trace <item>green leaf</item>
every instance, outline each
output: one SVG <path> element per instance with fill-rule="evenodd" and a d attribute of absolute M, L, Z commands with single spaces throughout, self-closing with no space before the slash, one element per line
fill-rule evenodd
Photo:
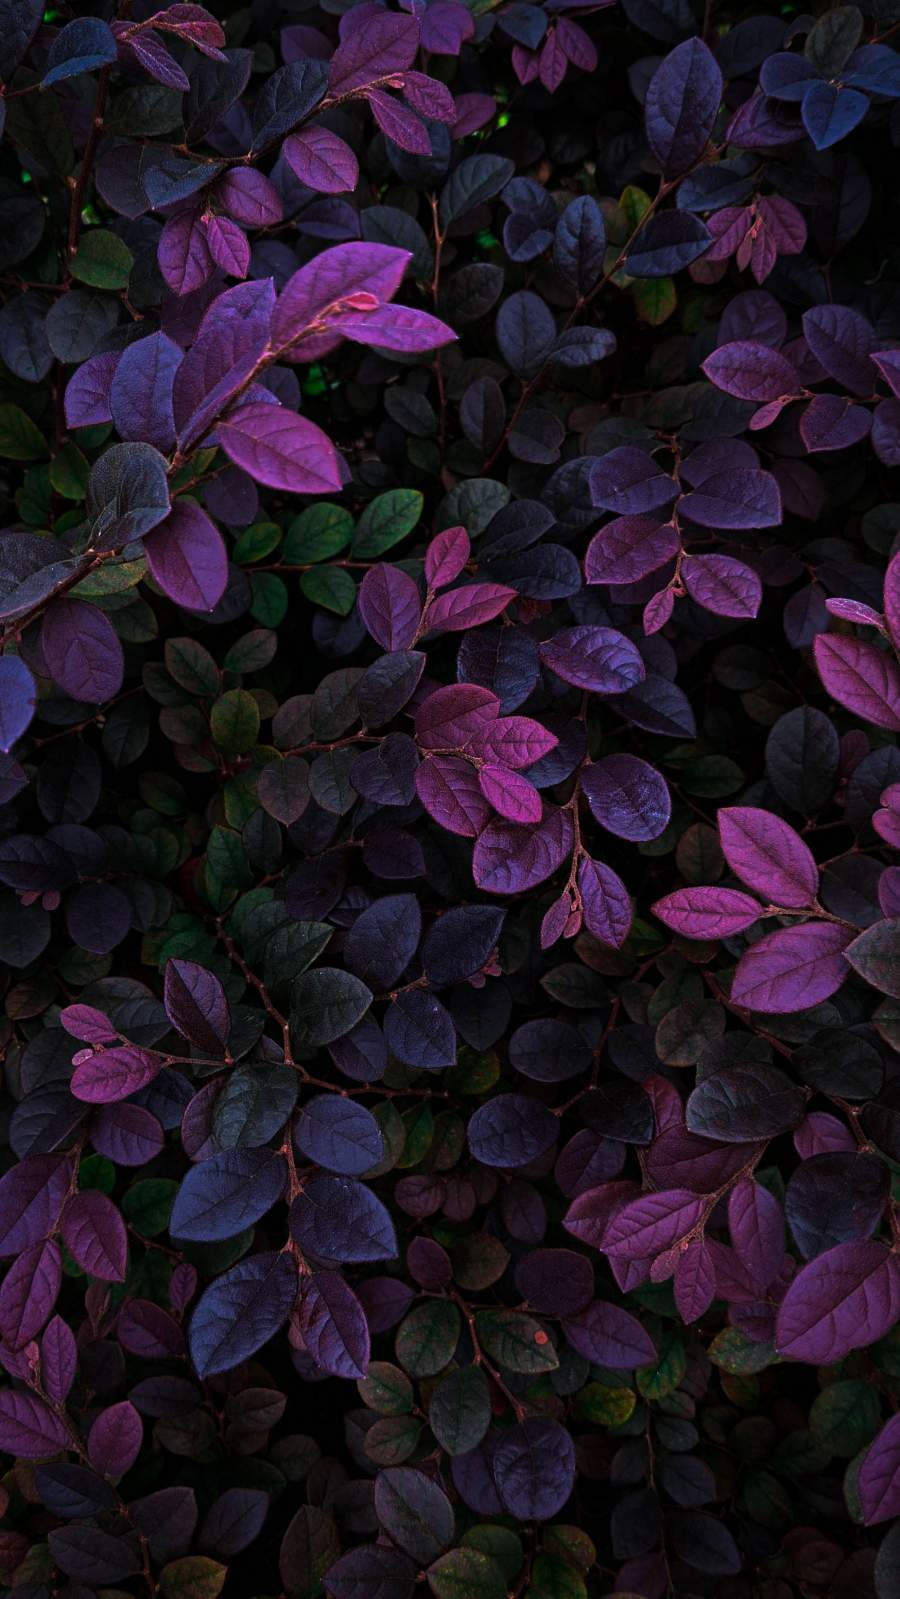
<path fill-rule="evenodd" d="M 283 621 L 287 613 L 289 602 L 288 590 L 282 579 L 272 573 L 262 572 L 252 572 L 250 575 L 252 598 L 249 615 L 262 626 L 275 628 Z"/>
<path fill-rule="evenodd" d="M 579 1527 L 561 1523 L 555 1523 L 545 1527 L 542 1539 L 543 1548 L 546 1552 L 558 1555 L 583 1574 L 587 1574 L 597 1561 L 597 1550 L 591 1538 Z"/>
<path fill-rule="evenodd" d="M 583 1577 L 574 1567 L 558 1554 L 542 1552 L 535 1557 L 532 1569 L 531 1582 L 528 1592 L 532 1595 L 547 1595 L 554 1599 L 586 1599 L 587 1590 Z"/>
<path fill-rule="evenodd" d="M 500 1568 L 508 1584 L 512 1584 L 521 1569 L 524 1559 L 524 1551 L 520 1537 L 511 1529 L 491 1523 L 481 1523 L 467 1530 L 460 1541 L 466 1547 L 475 1549 L 489 1556 Z"/>
<path fill-rule="evenodd" d="M 121 1209 L 126 1219 L 143 1237 L 153 1238 L 166 1229 L 179 1184 L 176 1180 L 165 1178 L 146 1178 L 132 1185 L 123 1196 Z"/>
<path fill-rule="evenodd" d="M 287 1599 L 316 1599 L 322 1591 L 322 1578 L 339 1557 L 341 1549 L 337 1526 L 331 1516 L 317 1506 L 303 1506 L 292 1519 L 282 1539 L 279 1556 L 279 1570 Z"/>
<path fill-rule="evenodd" d="M 245 634 L 230 647 L 221 663 L 226 671 L 241 675 L 254 673 L 265 669 L 272 661 L 277 651 L 277 636 L 272 630 L 265 628 L 257 628 Z"/>
<path fill-rule="evenodd" d="M 220 681 L 219 670 L 211 654 L 201 644 L 190 638 L 175 638 L 167 641 L 164 650 L 165 665 L 169 674 L 176 683 L 190 693 L 207 698 L 215 697 L 219 693 Z"/>
<path fill-rule="evenodd" d="M 226 691 L 214 704 L 210 713 L 210 725 L 213 738 L 218 747 L 228 754 L 241 754 L 252 748 L 256 741 L 260 725 L 259 707 L 253 695 L 242 689 Z"/>
<path fill-rule="evenodd" d="M 353 555 L 363 559 L 376 558 L 397 543 L 415 528 L 422 514 L 424 498 L 418 490 L 398 489 L 377 496 L 365 509 L 359 520 L 353 538 L 352 549 Z"/>
<path fill-rule="evenodd" d="M 82 235 L 79 246 L 69 265 L 70 273 L 81 282 L 100 289 L 119 290 L 127 286 L 134 259 L 132 253 L 118 236 L 106 229 L 94 229 Z"/>
<path fill-rule="evenodd" d="M 294 565 L 331 559 L 349 544 L 353 531 L 353 518 L 347 510 L 335 504 L 325 502 L 307 508 L 289 524 L 281 557 L 284 563 Z"/>
<path fill-rule="evenodd" d="M 350 573 L 342 567 L 326 566 L 303 573 L 300 579 L 300 589 L 307 599 L 339 615 L 347 615 L 352 610 L 356 597 L 356 585 Z"/>
<path fill-rule="evenodd" d="M 683 1341 L 679 1331 L 671 1330 L 659 1342 L 660 1355 L 657 1362 L 640 1369 L 636 1376 L 638 1390 L 645 1399 L 657 1401 L 667 1397 L 676 1390 L 683 1379 L 686 1371 L 686 1356 Z"/>
<path fill-rule="evenodd" d="M 41 431 L 23 409 L 13 403 L 2 403 L 0 407 L 0 457 L 22 461 L 40 460 L 48 455 L 48 445 Z"/>
<path fill-rule="evenodd" d="M 436 1385 L 429 1408 L 429 1423 L 437 1441 L 449 1455 L 454 1456 L 465 1453 L 477 1447 L 487 1432 L 491 1419 L 491 1404 L 489 1387 L 486 1375 L 479 1366 L 468 1365 L 449 1372 Z"/>
<path fill-rule="evenodd" d="M 817 1396 L 810 1410 L 809 1425 L 813 1440 L 834 1457 L 850 1458 L 871 1441 L 880 1426 L 881 1410 L 878 1392 L 873 1385 L 861 1380 L 842 1380 L 830 1384 Z"/>
<path fill-rule="evenodd" d="M 216 826 L 211 832 L 207 848 L 205 873 L 206 891 L 212 906 L 217 910 L 223 910 L 241 890 L 248 886 L 250 879 L 250 871 L 245 847 L 240 834 L 226 827 Z"/>
<path fill-rule="evenodd" d="M 374 1463 L 384 1468 L 399 1465 L 409 1459 L 416 1450 L 422 1431 L 422 1422 L 412 1415 L 380 1417 L 365 1433 L 365 1452 Z"/>
<path fill-rule="evenodd" d="M 365 1404 L 371 1409 L 385 1416 L 400 1416 L 412 1411 L 414 1400 L 414 1388 L 405 1373 L 392 1363 L 381 1361 L 372 1361 L 369 1366 L 367 1376 L 357 1381 L 357 1389 Z"/>
<path fill-rule="evenodd" d="M 655 279 L 645 279 L 634 283 L 631 291 L 639 320 L 652 326 L 660 326 L 673 314 L 677 306 L 677 294 L 675 284 L 671 276 Z"/>
<path fill-rule="evenodd" d="M 450 1551 L 427 1568 L 426 1575 L 429 1586 L 438 1599 L 504 1599 L 506 1588 L 503 1572 L 493 1559 L 474 1548 L 458 1548 Z"/>
<path fill-rule="evenodd" d="M 778 1359 L 772 1342 L 752 1342 L 738 1328 L 726 1327 L 716 1335 L 709 1347 L 708 1352 L 711 1361 L 722 1370 L 733 1376 L 752 1376 L 777 1363 Z"/>
<path fill-rule="evenodd" d="M 525 1374 L 536 1374 L 557 1369 L 559 1365 L 557 1353 L 548 1335 L 537 1320 L 525 1313 L 514 1311 L 482 1311 L 477 1313 L 475 1320 L 477 1335 L 486 1353 L 504 1369 L 511 1372 Z"/>
<path fill-rule="evenodd" d="M 622 1425 L 629 1420 L 636 1407 L 637 1400 L 633 1391 L 625 1387 L 608 1387 L 599 1382 L 589 1382 L 578 1394 L 575 1402 L 578 1415 L 591 1423 L 611 1427 Z"/>
<path fill-rule="evenodd" d="M 224 1585 L 228 1572 L 228 1567 L 206 1556 L 186 1556 L 164 1565 L 159 1580 L 160 1586 L 167 1599 L 215 1599 Z"/>
<path fill-rule="evenodd" d="M 322 967 L 305 972 L 293 982 L 291 997 L 291 1033 L 297 1047 L 322 1046 L 346 1035 L 366 1013 L 373 999 L 372 991 L 356 976 L 338 968 Z"/>
<path fill-rule="evenodd" d="M 455 1353 L 460 1334 L 461 1320 L 457 1306 L 449 1300 L 437 1300 L 416 1307 L 402 1322 L 396 1335 L 395 1350 L 397 1359 L 404 1370 L 414 1377 L 434 1376 L 445 1369 Z"/>
<path fill-rule="evenodd" d="M 281 530 L 277 523 L 261 521 L 241 531 L 232 549 L 232 559 L 238 564 L 249 564 L 263 559 L 278 547 L 281 537 Z"/>

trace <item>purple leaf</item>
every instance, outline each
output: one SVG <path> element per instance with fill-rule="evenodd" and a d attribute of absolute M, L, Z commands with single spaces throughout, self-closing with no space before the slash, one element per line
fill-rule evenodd
<path fill-rule="evenodd" d="M 207 246 L 212 260 L 226 275 L 240 279 L 247 277 L 251 256 L 250 243 L 242 229 L 227 217 L 209 217 L 206 227 Z"/>
<path fill-rule="evenodd" d="M 169 1229 L 173 1238 L 209 1242 L 231 1238 L 260 1220 L 281 1199 L 287 1180 L 287 1170 L 284 1158 L 268 1149 L 238 1148 L 226 1150 L 196 1164 L 189 1169 L 177 1193 L 169 1221 Z"/>
<path fill-rule="evenodd" d="M 480 733 L 476 742 L 477 753 L 484 759 L 493 760 L 502 765 L 515 770 L 525 768 L 539 761 L 558 746 L 559 739 L 540 723 L 529 717 L 513 715 L 500 717 L 486 724 Z"/>
<path fill-rule="evenodd" d="M 318 494 L 340 489 L 342 482 L 337 454 L 330 440 L 316 425 L 279 406 L 257 403 L 240 407 L 217 425 L 217 436 L 223 450 L 236 465 L 244 469 L 254 480 L 267 486 L 304 494 Z"/>
<path fill-rule="evenodd" d="M 0 1338 L 9 1349 L 17 1351 L 25 1348 L 40 1332 L 51 1313 L 58 1296 L 62 1279 L 60 1250 L 54 1241 L 46 1240 L 35 1244 L 20 1254 L 7 1273 L 0 1287 Z"/>
<path fill-rule="evenodd" d="M 673 523 L 658 524 L 653 517 L 621 516 L 606 524 L 590 542 L 585 559 L 585 579 L 588 584 L 620 585 L 633 583 L 664 566 L 679 554 L 682 545 Z"/>
<path fill-rule="evenodd" d="M 840 450 L 850 448 L 868 435 L 872 425 L 872 417 L 869 411 L 845 397 L 829 394 L 815 395 L 800 416 L 799 429 L 802 441 L 809 453 Z"/>
<path fill-rule="evenodd" d="M 895 555 L 888 564 L 884 579 L 884 607 L 885 619 L 891 640 L 896 650 L 900 651 L 900 555 Z"/>
<path fill-rule="evenodd" d="M 751 889 L 772 904 L 798 909 L 807 907 L 815 901 L 819 879 L 818 867 L 810 849 L 790 825 L 770 812 L 752 807 L 722 808 L 718 814 L 719 835 L 726 861 L 734 873 Z"/>
<path fill-rule="evenodd" d="M 808 922 L 777 930 L 758 941 L 741 957 L 732 983 L 731 1002 L 759 1012 L 783 1014 L 807 1009 L 830 997 L 841 985 L 850 970 L 843 953 L 852 938 L 852 930 L 832 923 Z"/>
<path fill-rule="evenodd" d="M 99 1414 L 91 1427 L 88 1439 L 88 1454 L 92 1467 L 102 1476 L 117 1478 L 123 1476 L 137 1460 L 143 1438 L 143 1426 L 139 1413 L 130 1402 L 124 1401 L 108 1407 Z"/>
<path fill-rule="evenodd" d="M 337 194 L 354 190 L 359 180 L 358 162 L 352 150 L 345 141 L 324 127 L 310 126 L 287 138 L 283 146 L 284 157 L 301 182 L 318 193 Z"/>
<path fill-rule="evenodd" d="M 164 1001 L 167 1015 L 172 1025 L 198 1049 L 217 1058 L 226 1048 L 231 1026 L 229 1005 L 221 983 L 215 975 L 192 961 L 171 959 L 166 963 L 164 985 Z"/>
<path fill-rule="evenodd" d="M 33 676 L 23 661 L 17 655 L 5 654 L 0 657 L 0 750 L 7 754 L 30 725 L 37 703 L 37 691 Z"/>
<path fill-rule="evenodd" d="M 414 17 L 378 11 L 367 15 L 341 42 L 331 61 L 329 87 L 331 95 L 346 96 L 375 80 L 401 72 L 412 65 L 419 43 L 419 23 Z"/>
<path fill-rule="evenodd" d="M 123 683 L 124 661 L 121 643 L 108 617 L 94 606 L 79 600 L 55 600 L 44 614 L 41 636 L 41 650 L 48 669 L 55 683 L 72 698 L 91 704 L 100 704 L 116 695 Z"/>
<path fill-rule="evenodd" d="M 66 1156 L 49 1154 L 27 1156 L 0 1177 L 0 1258 L 11 1257 L 42 1241 L 55 1227 L 69 1188 L 72 1171 L 71 1160 Z"/>
<path fill-rule="evenodd" d="M 321 322 L 328 312 L 361 293 L 381 304 L 390 300 L 400 286 L 411 259 L 409 251 L 390 246 L 373 243 L 349 242 L 320 253 L 291 277 L 279 296 L 272 323 L 272 334 L 277 347 L 301 360 L 305 358 L 301 344 L 294 353 L 290 348 L 314 322 Z"/>
<path fill-rule="evenodd" d="M 124 1282 L 126 1274 L 128 1247 L 125 1225 L 118 1208 L 105 1194 L 94 1190 L 87 1190 L 73 1196 L 66 1205 L 62 1215 L 61 1230 L 64 1243 L 72 1256 L 85 1272 L 106 1282 Z"/>
<path fill-rule="evenodd" d="M 223 540 L 216 526 L 199 506 L 187 499 L 179 499 L 164 522 L 146 536 L 144 546 L 152 576 L 169 598 L 189 611 L 213 611 L 225 591 L 228 579 L 228 556 Z"/>
<path fill-rule="evenodd" d="M 627 939 L 632 923 L 632 906 L 627 890 L 618 875 L 608 866 L 583 855 L 578 865 L 577 880 L 578 890 L 583 902 L 585 923 L 589 931 L 604 944 L 618 949 Z"/>
<path fill-rule="evenodd" d="M 698 604 L 717 615 L 747 619 L 757 616 L 762 599 L 762 584 L 756 573 L 742 562 L 728 556 L 713 554 L 687 557 L 682 565 L 681 574 L 688 593 Z"/>
<path fill-rule="evenodd" d="M 702 364 L 703 373 L 720 389 L 738 398 L 763 404 L 799 394 L 802 387 L 794 368 L 784 356 L 764 343 L 738 340 L 720 346 Z"/>
<path fill-rule="evenodd" d="M 173 393 L 176 374 L 183 358 L 183 350 L 163 333 L 156 333 L 130 344 L 120 355 L 109 390 L 109 405 L 113 421 L 121 439 L 148 442 L 163 452 L 175 443 L 175 425 L 173 407 Z"/>
<path fill-rule="evenodd" d="M 838 1244 L 804 1266 L 789 1286 L 778 1312 L 775 1345 L 782 1358 L 797 1360 L 812 1365 L 834 1365 L 853 1350 L 876 1342 L 890 1331 L 900 1317 L 900 1262 L 886 1245 L 872 1240 Z"/>
<path fill-rule="evenodd" d="M 841 705 L 876 726 L 891 731 L 900 731 L 900 667 L 895 660 L 873 644 L 851 637 L 834 634 L 820 634 L 813 643 L 816 666 L 827 692 Z"/>
<path fill-rule="evenodd" d="M 895 1415 L 883 1426 L 867 1449 L 860 1466 L 856 1484 L 865 1525 L 870 1526 L 900 1515 L 900 1417 Z"/>
<path fill-rule="evenodd" d="M 705 1314 L 716 1295 L 716 1276 L 714 1263 L 709 1246 L 703 1238 L 694 1238 L 678 1256 L 675 1266 L 673 1286 L 675 1303 L 678 1313 L 687 1326 L 696 1321 Z"/>
<path fill-rule="evenodd" d="M 205 1377 L 233 1369 L 258 1351 L 283 1325 L 289 1316 L 297 1295 L 298 1281 L 296 1262 L 286 1253 L 262 1253 L 247 1258 L 214 1280 L 205 1290 L 194 1312 L 189 1333 L 191 1357 L 198 1376 Z"/>
<path fill-rule="evenodd" d="M 61 1317 L 56 1314 L 48 1324 L 43 1334 L 40 1345 L 42 1382 L 48 1397 L 56 1403 L 64 1402 L 74 1381 L 77 1362 L 77 1349 L 73 1334 Z"/>
<path fill-rule="evenodd" d="M 494 1480 L 505 1510 L 519 1521 L 547 1521 L 556 1516 L 566 1503 L 575 1485 L 575 1449 L 570 1435 L 557 1421 L 543 1417 L 532 1417 L 505 1430 L 493 1456 Z"/>
<path fill-rule="evenodd" d="M 581 786 L 595 819 L 613 835 L 635 842 L 644 842 L 657 838 L 666 830 L 671 814 L 671 802 L 666 782 L 658 771 L 647 762 L 636 756 L 622 754 L 607 756 L 585 768 L 582 774 Z"/>
<path fill-rule="evenodd" d="M 70 1439 L 64 1424 L 40 1400 L 30 1393 L 5 1389 L 0 1392 L 0 1447 L 5 1453 L 27 1460 L 41 1460 L 69 1447 Z"/>
<path fill-rule="evenodd" d="M 517 823 L 535 823 L 541 820 L 543 804 L 539 793 L 526 778 L 499 765 L 485 764 L 478 769 L 478 783 L 487 801 L 500 816 Z"/>
<path fill-rule="evenodd" d="M 602 509 L 625 515 L 639 515 L 671 502 L 677 493 L 677 484 L 670 474 L 660 469 L 648 452 L 632 446 L 622 446 L 612 450 L 593 466 L 589 479 L 592 504 Z"/>
<path fill-rule="evenodd" d="M 517 1291 L 532 1308 L 542 1314 L 566 1316 L 584 1310 L 592 1298 L 594 1283 L 593 1268 L 585 1256 L 568 1249 L 549 1248 L 535 1250 L 523 1257 L 516 1266 L 515 1277 Z"/>
<path fill-rule="evenodd" d="M 667 277 L 687 266 L 705 253 L 711 242 L 711 234 L 700 218 L 685 211 L 669 210 L 653 215 L 642 227 L 628 250 L 625 265 L 629 276 L 640 279 Z"/>
<path fill-rule="evenodd" d="M 383 650 L 390 652 L 407 650 L 415 640 L 421 617 L 421 603 L 417 586 L 412 578 L 399 568 L 388 564 L 380 563 L 370 568 L 366 573 L 359 591 L 358 600 L 360 615 L 368 631 Z"/>
<path fill-rule="evenodd" d="M 450 527 L 437 534 L 428 547 L 425 558 L 425 575 L 429 589 L 439 589 L 454 581 L 460 574 L 470 558 L 471 546 L 465 527 Z"/>
<path fill-rule="evenodd" d="M 466 761 L 454 756 L 436 756 L 421 762 L 415 773 L 416 792 L 426 811 L 446 830 L 463 837 L 476 838 L 488 824 L 491 815 L 490 806 L 480 790 L 476 769 Z"/>
<path fill-rule="evenodd" d="M 330 1171 L 346 1176 L 360 1176 L 380 1162 L 384 1154 L 384 1140 L 377 1120 L 365 1107 L 338 1094 L 323 1093 L 315 1096 L 305 1104 L 295 1127 L 295 1138 L 298 1148 L 306 1158 Z M 403 900 L 412 896 L 396 896 Z"/>
<path fill-rule="evenodd" d="M 541 660 L 555 675 L 579 688 L 602 694 L 620 694 L 643 681 L 646 675 L 644 663 L 636 646 L 619 632 L 607 627 L 579 626 L 560 631 L 551 639 L 541 646 Z"/>
<path fill-rule="evenodd" d="M 193 344 L 176 373 L 173 402 L 179 444 L 183 451 L 198 441 L 255 373 L 259 360 L 268 348 L 275 307 L 275 290 L 271 277 L 246 284 L 240 284 L 218 295 L 207 310 Z"/>
<path fill-rule="evenodd" d="M 700 526 L 713 528 L 752 529 L 772 527 L 780 524 L 782 517 L 781 497 L 777 482 L 770 472 L 749 468 L 718 472 L 705 479 L 699 488 L 683 496 L 679 503 L 679 510 L 692 521 Z"/>
<path fill-rule="evenodd" d="M 707 1207 L 703 1199 L 684 1189 L 679 1188 L 645 1195 L 627 1204 L 612 1217 L 603 1234 L 602 1249 L 612 1257 L 624 1261 L 644 1259 L 669 1249 L 693 1231 L 703 1219 Z"/>
<path fill-rule="evenodd" d="M 425 628 L 431 632 L 465 631 L 482 624 L 499 615 L 516 595 L 516 590 L 501 584 L 486 582 L 475 582 L 437 596 L 430 601 L 425 614 Z"/>
<path fill-rule="evenodd" d="M 110 397 L 111 385 L 120 357 L 118 352 L 108 352 L 91 357 L 80 366 L 69 380 L 65 389 L 64 405 L 66 424 L 72 429 L 111 422 Z"/>
<path fill-rule="evenodd" d="M 702 153 L 712 130 L 718 110 L 722 92 L 722 74 L 710 50 L 699 38 L 684 41 L 667 55 L 650 80 L 644 106 L 648 142 L 666 177 L 678 176 L 687 171 Z"/>
<path fill-rule="evenodd" d="M 136 1046 L 128 1046 L 110 1049 L 94 1054 L 77 1064 L 70 1083 L 72 1095 L 86 1103 L 105 1105 L 125 1099 L 153 1081 L 162 1066 L 162 1058 Z"/>
<path fill-rule="evenodd" d="M 402 305 L 381 305 L 368 310 L 342 312 L 334 321 L 334 328 L 340 335 L 360 344 L 408 354 L 425 352 L 456 340 L 457 336 L 451 328 L 429 313 Z"/>
<path fill-rule="evenodd" d="M 416 113 L 380 89 L 374 87 L 367 90 L 366 98 L 376 123 L 386 138 L 403 150 L 415 155 L 427 156 L 431 155 L 431 140 L 426 126 Z"/>
<path fill-rule="evenodd" d="M 615 1305 L 594 1301 L 576 1314 L 565 1318 L 562 1324 L 566 1338 L 576 1351 L 593 1363 L 615 1370 L 632 1370 L 655 1361 L 658 1357 L 655 1345 L 636 1317 Z"/>
<path fill-rule="evenodd" d="M 306 1184 L 303 1192 L 292 1203 L 290 1221 L 292 1237 L 302 1250 L 319 1260 L 358 1263 L 395 1259 L 398 1253 L 396 1233 L 389 1212 L 367 1185 L 353 1179 L 316 1173 Z"/>
<path fill-rule="evenodd" d="M 330 1375 L 354 1380 L 367 1376 L 370 1353 L 369 1329 L 361 1304 L 338 1272 L 318 1272 L 303 1280 L 297 1316 L 297 1323 L 308 1352 L 320 1367 Z"/>
<path fill-rule="evenodd" d="M 479 737 L 483 729 L 498 716 L 499 702 L 493 692 L 473 684 L 464 684 L 437 689 L 421 702 L 416 712 L 415 721 L 416 738 L 421 748 L 431 750 L 458 750 Z"/>
<path fill-rule="evenodd" d="M 781 1206 L 775 1196 L 750 1176 L 739 1180 L 730 1193 L 728 1201 L 728 1221 L 733 1246 L 744 1268 L 762 1295 L 779 1274 L 784 1263 L 785 1241 L 784 1217 Z"/>
<path fill-rule="evenodd" d="M 158 243 L 157 255 L 160 272 L 166 284 L 176 296 L 195 293 L 208 282 L 214 271 L 214 262 L 209 248 L 208 233 L 201 220 L 199 210 L 193 204 L 166 220 Z"/>
<path fill-rule="evenodd" d="M 823 304 L 806 311 L 802 317 L 803 332 L 809 349 L 828 375 L 853 394 L 867 396 L 872 394 L 875 382 L 875 372 L 870 356 L 876 342 L 871 326 L 863 316 L 843 305 Z"/>
<path fill-rule="evenodd" d="M 726 938 L 744 930 L 758 920 L 762 914 L 762 906 L 748 895 L 735 890 L 719 887 L 690 887 L 678 890 L 656 902 L 652 908 L 654 914 L 674 932 L 689 939 L 714 940 Z"/>
<path fill-rule="evenodd" d="M 481 889 L 497 894 L 509 894 L 525 892 L 546 880 L 570 855 L 574 841 L 574 831 L 570 811 L 547 807 L 541 823 L 518 825 L 503 821 L 491 821 L 478 837 L 473 853 L 472 867 L 474 880 Z"/>
<path fill-rule="evenodd" d="M 467 1132 L 469 1148 L 474 1158 L 486 1166 L 508 1169 L 526 1165 L 546 1152 L 555 1143 L 559 1124 L 552 1112 L 538 1100 L 517 1093 L 505 1093 L 494 1097 L 476 1110 L 469 1120 Z"/>

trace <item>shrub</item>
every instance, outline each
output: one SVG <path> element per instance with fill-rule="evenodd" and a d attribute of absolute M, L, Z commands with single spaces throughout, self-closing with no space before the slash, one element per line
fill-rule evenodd
<path fill-rule="evenodd" d="M 410 1599 L 417 1581 L 441 1599 L 896 1596 L 899 1585 L 900 1468 L 900 1072 L 900 556 L 900 297 L 895 159 L 900 75 L 892 0 L 803 14 L 672 0 L 372 4 L 255 0 L 246 8 L 1 0 L 0 445 L 9 524 L 0 536 L 0 940 L 7 1109 L 0 1195 L 0 1446 L 13 1459 L 1 1486 L 0 1573 L 18 1599 L 277 1593 L 305 1599 Z"/>

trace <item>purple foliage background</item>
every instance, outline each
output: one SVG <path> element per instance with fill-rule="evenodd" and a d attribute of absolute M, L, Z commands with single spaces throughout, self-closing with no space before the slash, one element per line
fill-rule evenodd
<path fill-rule="evenodd" d="M 895 1599 L 900 1585 L 900 497 L 900 244 L 894 171 L 900 124 L 895 0 L 816 11 L 669 0 L 404 0 L 403 6 L 254 0 L 249 6 L 0 0 L 0 865 L 4 1101 L 0 1207 L 0 1582 L 17 1597 L 283 1595 L 285 1599 L 521 1598 Z"/>

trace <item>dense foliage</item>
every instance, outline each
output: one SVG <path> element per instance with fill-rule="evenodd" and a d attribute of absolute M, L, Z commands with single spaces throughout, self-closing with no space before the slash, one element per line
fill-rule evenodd
<path fill-rule="evenodd" d="M 895 148 L 900 138 L 897 0 L 802 13 L 690 0 L 251 1 L 248 6 L 0 0 L 0 456 L 7 524 L 0 535 L 0 942 L 4 1076 L 0 1313 L 0 1581 L 20 1599 L 286 1595 L 286 1599 L 456 1599 L 895 1598 L 900 1588 L 900 972 L 900 492 L 900 255 Z"/>

